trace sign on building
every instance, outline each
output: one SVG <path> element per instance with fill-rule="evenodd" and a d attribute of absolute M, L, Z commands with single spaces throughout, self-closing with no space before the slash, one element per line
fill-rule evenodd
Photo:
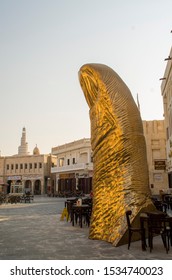
<path fill-rule="evenodd" d="M 162 160 L 157 160 L 159 161 L 154 161 L 154 166 L 155 170 L 166 170 L 166 163 L 164 159 L 164 161 Z"/>

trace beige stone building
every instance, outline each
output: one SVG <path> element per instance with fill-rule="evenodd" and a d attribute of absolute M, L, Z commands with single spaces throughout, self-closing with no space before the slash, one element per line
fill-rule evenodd
<path fill-rule="evenodd" d="M 28 145 L 26 141 L 26 130 L 27 129 L 23 128 L 21 140 L 21 144 L 18 149 L 18 154 L 13 156 L 0 157 L 0 182 L 8 184 L 6 191 L 7 193 L 22 192 L 30 192 L 34 194 L 42 194 L 47 193 L 49 186 L 50 188 L 51 174 L 51 167 L 56 164 L 56 156 L 41 154 L 37 146 L 34 148 L 32 156 L 28 153 Z"/>
<path fill-rule="evenodd" d="M 52 177 L 55 185 L 56 192 L 61 191 L 73 191 L 77 189 L 83 190 L 86 193 L 90 191 L 92 187 L 92 182 L 93 166 L 92 157 L 91 142 L 89 138 L 85 139 L 82 139 L 69 143 L 56 147 L 52 148 L 52 155 L 57 155 L 57 160 L 56 167 L 51 168 Z M 150 187 L 152 194 L 159 194 L 159 190 L 164 189 L 168 189 L 168 177 L 166 169 L 166 142 L 165 127 L 164 120 L 160 120 L 156 121 L 143 121 L 143 126 L 147 149 L 147 154 L 149 173 L 149 177 Z"/>
<path fill-rule="evenodd" d="M 167 146 L 166 144 L 167 152 L 167 167 L 169 182 L 169 188 L 172 189 L 172 47 L 169 56 L 165 59 L 167 62 L 163 78 L 162 77 L 161 91 L 163 99 L 164 113 L 165 122 L 165 126 L 167 141 Z"/>
<path fill-rule="evenodd" d="M 91 191 L 92 187 L 93 164 L 92 157 L 91 142 L 89 138 L 85 138 L 52 148 L 51 154 L 45 155 L 40 154 L 38 147 L 35 147 L 32 155 L 29 154 L 28 149 L 28 145 L 26 141 L 26 130 L 23 128 L 21 140 L 21 144 L 18 149 L 18 154 L 13 156 L 4 157 L 0 157 L 0 184 L 8 183 L 7 192 L 25 191 L 29 191 L 35 194 L 39 194 L 59 192 L 64 191 L 68 192 L 78 190 L 88 193 Z M 166 171 L 169 164 L 166 168 L 166 132 L 165 134 L 166 125 L 164 120 L 160 120 L 156 121 L 143 121 L 144 134 L 146 139 L 148 165 L 149 167 L 149 172 L 150 188 L 153 194 L 158 194 L 160 189 L 168 190 L 168 175 Z"/>
<path fill-rule="evenodd" d="M 162 190 L 162 189 L 166 191 L 168 190 L 168 176 L 166 168 L 166 140 L 165 125 L 165 121 L 163 120 L 154 120 L 152 121 L 143 121 L 143 125 L 144 133 L 146 141 L 147 152 L 147 156 L 149 172 L 149 178 L 150 188 L 153 195 L 158 195 L 160 190 Z"/>
<path fill-rule="evenodd" d="M 85 138 L 52 148 L 52 155 L 57 156 L 57 162 L 56 167 L 51 168 L 52 175 L 56 184 L 56 192 L 61 192 L 65 191 L 68 192 L 78 190 L 82 191 L 85 193 L 90 193 L 92 186 L 92 181 L 93 167 L 92 156 L 91 143 L 89 138 Z"/>

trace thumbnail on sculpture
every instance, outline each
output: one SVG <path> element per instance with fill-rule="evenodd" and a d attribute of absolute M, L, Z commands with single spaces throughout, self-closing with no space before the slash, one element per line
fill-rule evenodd
<path fill-rule="evenodd" d="M 82 66 L 79 72 L 80 83 L 90 110 L 91 132 L 91 142 L 93 153 L 93 164 L 94 168 L 93 179 L 93 190 L 94 196 L 93 209 L 89 237 L 92 239 L 98 239 L 110 242 L 117 246 L 125 243 L 127 228 L 125 213 L 126 209 L 131 209 L 133 214 L 132 220 L 135 225 L 139 222 L 139 213 L 146 209 L 150 209 L 154 207 L 149 197 L 150 195 L 148 176 L 148 172 L 145 141 L 140 113 L 131 94 L 129 89 L 116 72 L 106 65 L 98 64 L 87 64 Z"/>

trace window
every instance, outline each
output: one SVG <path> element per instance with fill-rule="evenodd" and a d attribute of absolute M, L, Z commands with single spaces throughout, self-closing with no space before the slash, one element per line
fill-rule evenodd
<path fill-rule="evenodd" d="M 166 135 L 168 141 L 169 138 L 169 128 L 167 126 L 166 131 Z"/>
<path fill-rule="evenodd" d="M 86 159 L 88 159 L 88 155 L 87 152 L 82 152 L 84 153 L 80 153 L 80 161 L 81 163 L 85 163 L 89 160 Z"/>
<path fill-rule="evenodd" d="M 42 163 L 39 163 L 39 167 L 41 170 L 42 166 Z"/>
<path fill-rule="evenodd" d="M 151 142 L 152 145 L 158 147 L 159 145 L 159 140 L 157 139 L 152 139 Z"/>
<path fill-rule="evenodd" d="M 12 163 L 11 165 L 11 170 L 15 169 L 14 168 L 14 165 Z"/>
<path fill-rule="evenodd" d="M 64 158 L 60 158 L 59 161 L 59 167 L 65 166 L 64 165 Z"/>
<path fill-rule="evenodd" d="M 7 170 L 9 170 L 9 164 L 7 164 Z"/>
<path fill-rule="evenodd" d="M 16 164 L 16 169 L 18 169 L 18 164 Z"/>
<path fill-rule="evenodd" d="M 161 158 L 160 157 L 160 149 L 152 149 L 152 156 L 153 160 Z"/>
<path fill-rule="evenodd" d="M 70 159 L 67 159 L 67 165 L 70 165 Z"/>
<path fill-rule="evenodd" d="M 30 163 L 29 166 L 30 169 L 32 169 L 32 163 Z"/>
<path fill-rule="evenodd" d="M 77 163 L 76 162 L 74 157 L 72 160 L 73 164 Z"/>
<path fill-rule="evenodd" d="M 27 163 L 25 163 L 25 169 L 27 169 Z"/>
<path fill-rule="evenodd" d="M 20 164 L 20 169 L 23 169 L 23 164 Z"/>
<path fill-rule="evenodd" d="M 34 163 L 34 167 L 36 170 L 37 166 L 37 163 Z"/>

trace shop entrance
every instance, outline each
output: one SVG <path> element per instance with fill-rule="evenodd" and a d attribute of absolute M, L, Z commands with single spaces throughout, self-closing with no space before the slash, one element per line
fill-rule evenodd
<path fill-rule="evenodd" d="M 35 182 L 34 191 L 34 195 L 40 195 L 41 193 L 41 181 L 40 180 L 36 180 Z"/>

